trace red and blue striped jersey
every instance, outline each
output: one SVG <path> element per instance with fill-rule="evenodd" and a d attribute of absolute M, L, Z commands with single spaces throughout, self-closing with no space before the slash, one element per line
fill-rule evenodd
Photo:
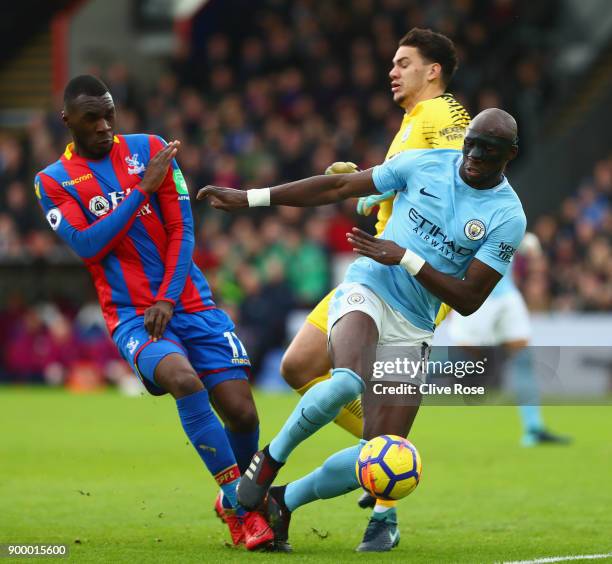
<path fill-rule="evenodd" d="M 35 191 L 50 226 L 84 261 L 93 278 L 107 326 L 111 334 L 119 324 L 143 314 L 146 308 L 160 300 L 166 300 L 175 304 L 175 311 L 196 312 L 215 307 L 207 281 L 192 259 L 194 244 L 193 220 L 187 187 L 182 173 L 174 160 L 158 191 L 150 196 L 138 187 L 149 161 L 166 144 L 160 137 L 143 134 L 115 136 L 112 149 L 105 158 L 98 160 L 85 159 L 73 152 L 73 145 L 69 144 L 61 158 L 41 171 L 35 178 Z"/>

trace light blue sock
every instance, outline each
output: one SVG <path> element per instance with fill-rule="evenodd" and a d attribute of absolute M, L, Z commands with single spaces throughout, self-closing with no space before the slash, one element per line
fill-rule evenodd
<path fill-rule="evenodd" d="M 511 379 L 511 384 L 516 396 L 523 427 L 525 433 L 532 431 L 541 429 L 543 426 L 541 415 L 539 389 L 533 370 L 533 366 L 531 352 L 527 347 L 517 352 L 509 361 L 509 372 Z"/>
<path fill-rule="evenodd" d="M 539 405 L 526 405 L 524 406 L 519 406 L 519 411 L 523 427 L 524 433 L 541 430 L 543 427 L 543 423 L 541 415 L 541 409 Z"/>
<path fill-rule="evenodd" d="M 342 406 L 358 397 L 363 390 L 364 386 L 362 379 L 352 370 L 345 368 L 337 368 L 332 371 L 332 377 L 315 385 L 304 394 L 296 407 L 285 423 L 281 430 L 271 442 L 269 448 L 270 455 L 278 462 L 285 462 L 289 455 L 300 443 L 336 417 Z"/>
<path fill-rule="evenodd" d="M 309 474 L 300 479 L 290 483 L 286 487 L 284 498 L 287 507 L 291 512 L 303 505 L 318 499 L 326 499 L 345 494 L 358 488 L 359 484 L 356 476 L 355 465 L 361 449 L 365 441 L 361 441 L 358 445 L 347 448 L 332 455 L 319 467 Z"/>

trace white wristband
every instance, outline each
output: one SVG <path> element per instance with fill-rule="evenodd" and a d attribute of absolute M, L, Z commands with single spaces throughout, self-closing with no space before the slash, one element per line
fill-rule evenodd
<path fill-rule="evenodd" d="M 266 207 L 270 206 L 270 188 L 264 188 L 260 189 L 251 189 L 247 190 L 247 196 L 249 207 Z"/>
<path fill-rule="evenodd" d="M 415 276 L 422 268 L 426 261 L 418 255 L 411 250 L 407 249 L 403 257 L 400 262 L 400 265 L 404 267 L 411 275 Z"/>

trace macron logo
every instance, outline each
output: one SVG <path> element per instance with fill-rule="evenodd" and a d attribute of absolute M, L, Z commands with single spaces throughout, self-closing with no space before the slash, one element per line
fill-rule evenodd
<path fill-rule="evenodd" d="M 71 180 L 61 182 L 61 186 L 63 187 L 72 186 L 82 182 L 93 178 L 93 176 L 90 172 L 81 176 Z"/>

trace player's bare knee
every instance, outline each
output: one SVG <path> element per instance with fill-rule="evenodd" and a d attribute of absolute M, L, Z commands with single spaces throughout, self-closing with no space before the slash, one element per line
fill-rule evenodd
<path fill-rule="evenodd" d="M 183 397 L 196 393 L 203 389 L 204 387 L 202 383 L 193 370 L 190 370 L 181 368 L 181 369 L 176 370 L 168 377 L 166 386 L 169 392 L 177 399 Z"/>
<path fill-rule="evenodd" d="M 254 405 L 245 407 L 244 409 L 236 410 L 233 413 L 227 414 L 227 425 L 231 431 L 238 433 L 249 433 L 255 431 L 259 425 L 259 421 L 257 412 Z"/>
<path fill-rule="evenodd" d="M 309 323 L 305 323 L 291 343 L 282 358 L 280 370 L 283 377 L 289 385 L 298 390 L 316 378 L 325 375 L 331 368 L 330 360 L 327 351 L 327 335 Z"/>
<path fill-rule="evenodd" d="M 295 354 L 290 347 L 285 353 L 282 358 L 280 366 L 280 373 L 285 380 L 292 388 L 297 389 L 303 386 L 301 380 L 306 369 L 303 357 L 302 359 L 299 354 Z"/>

